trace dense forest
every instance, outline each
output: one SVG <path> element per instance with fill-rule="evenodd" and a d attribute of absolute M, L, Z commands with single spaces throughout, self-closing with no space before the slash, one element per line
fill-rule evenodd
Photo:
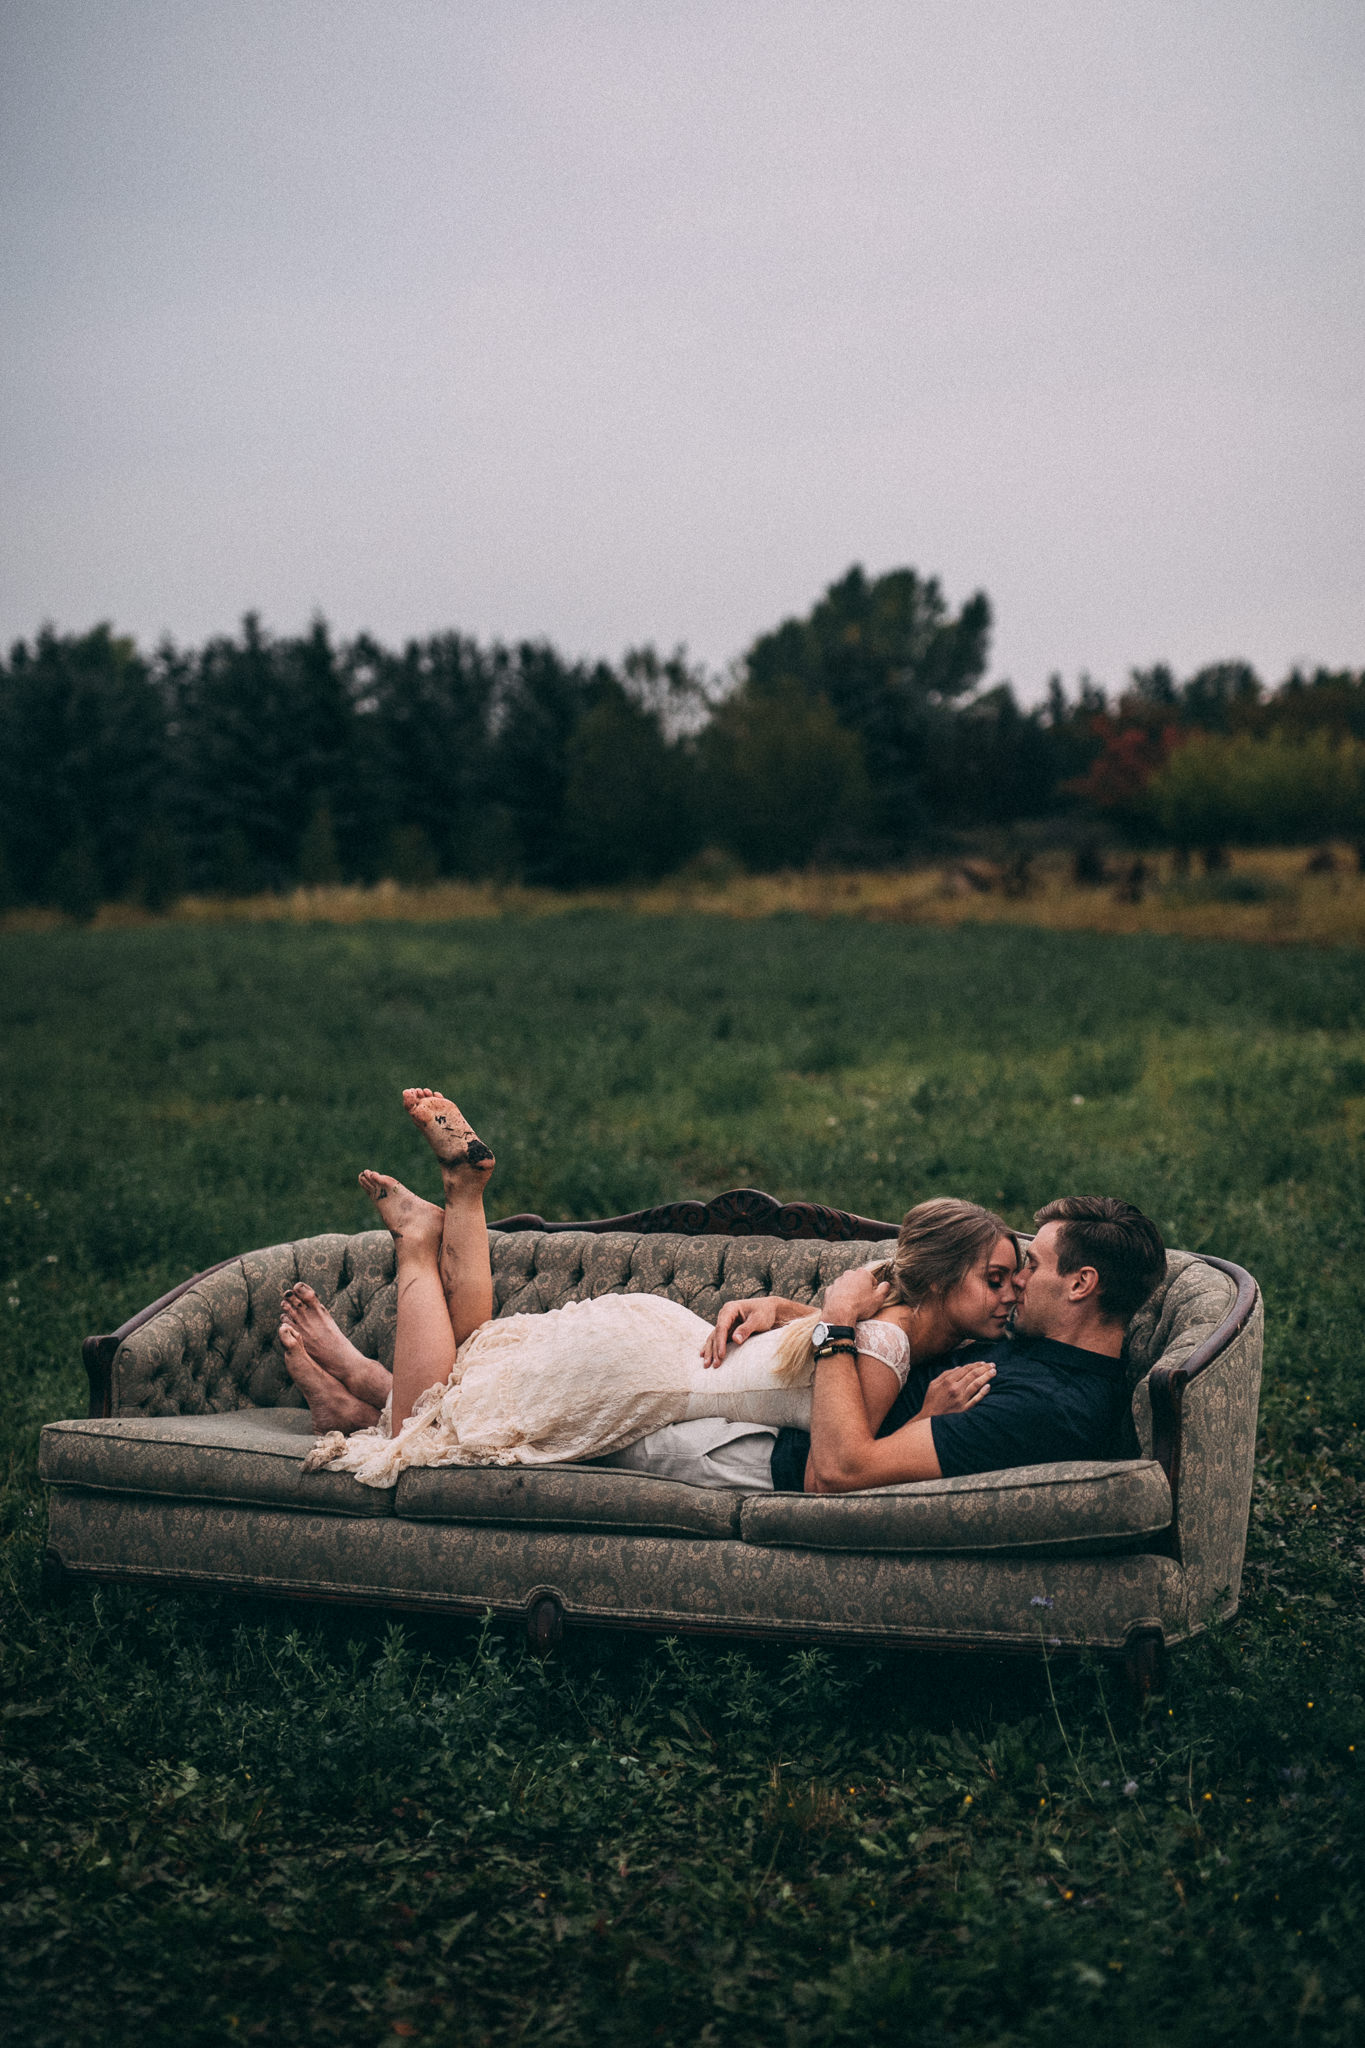
<path fill-rule="evenodd" d="M 903 568 L 873 579 L 854 566 L 809 611 L 760 636 L 723 681 L 645 646 L 613 665 L 567 661 L 547 642 L 486 646 L 453 631 L 391 651 L 367 635 L 338 644 L 320 619 L 300 638 L 273 637 L 248 615 L 238 637 L 145 654 L 106 625 L 76 637 L 45 629 L 0 663 L 0 905 L 50 904 L 84 916 L 102 901 L 128 899 L 161 909 L 186 890 L 237 895 L 307 883 L 493 877 L 555 887 L 657 878 L 706 853 L 754 868 L 887 865 L 989 838 L 1155 841 L 1209 851 L 1233 841 L 1365 838 L 1365 671 L 1294 673 L 1272 690 L 1244 662 L 1219 662 L 1181 682 L 1164 666 L 1135 671 L 1116 697 L 1083 677 L 1072 694 L 1054 677 L 1044 704 L 1022 710 L 1008 683 L 984 689 L 992 611 L 982 592 L 952 612 L 937 581 Z"/>

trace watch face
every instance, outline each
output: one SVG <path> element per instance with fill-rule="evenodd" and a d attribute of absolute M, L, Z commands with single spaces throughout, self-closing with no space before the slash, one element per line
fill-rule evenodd
<path fill-rule="evenodd" d="M 829 1326 L 825 1321 L 820 1321 L 816 1325 L 812 1334 L 812 1341 L 813 1347 L 818 1348 L 826 1342 L 829 1336 Z"/>

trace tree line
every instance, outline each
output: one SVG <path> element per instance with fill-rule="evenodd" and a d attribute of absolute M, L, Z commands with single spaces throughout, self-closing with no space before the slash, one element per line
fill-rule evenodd
<path fill-rule="evenodd" d="M 615 664 L 569 661 L 547 642 L 484 645 L 455 631 L 387 649 L 369 634 L 339 643 L 320 619 L 299 638 L 271 636 L 254 616 L 196 651 L 165 642 L 149 655 L 105 624 L 78 636 L 45 629 L 0 661 L 0 901 L 89 913 L 102 901 L 130 899 L 161 909 L 186 891 L 234 895 L 340 881 L 500 878 L 553 887 L 651 880 L 705 855 L 755 868 L 888 865 L 1027 823 L 1208 846 L 1215 839 L 1365 837 L 1365 672 L 1296 673 L 1270 691 L 1245 663 L 1219 663 L 1181 682 L 1165 667 L 1134 672 L 1116 698 L 1084 677 L 1073 694 L 1054 676 L 1044 703 L 1024 710 L 1007 683 L 984 689 L 992 615 L 984 592 L 951 609 L 937 581 L 906 567 L 872 579 L 855 566 L 802 616 L 758 637 L 727 679 L 708 677 L 685 657 L 637 647 Z"/>

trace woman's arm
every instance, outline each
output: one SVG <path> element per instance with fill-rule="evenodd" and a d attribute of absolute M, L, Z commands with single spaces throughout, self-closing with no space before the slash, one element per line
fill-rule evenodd
<path fill-rule="evenodd" d="M 721 1366 L 730 1343 L 741 1344 L 751 1335 L 802 1320 L 813 1313 L 811 1307 L 783 1297 L 770 1296 L 749 1298 L 725 1304 L 703 1345 L 701 1356 L 705 1367 Z M 900 1389 L 900 1382 L 892 1369 L 870 1353 L 858 1353 L 857 1363 L 862 1395 L 870 1429 L 874 1435 L 888 1413 Z"/>
<path fill-rule="evenodd" d="M 741 1344 L 752 1335 L 800 1320 L 814 1312 L 809 1305 L 778 1296 L 763 1296 L 728 1302 L 720 1309 L 715 1327 L 709 1334 L 701 1349 L 702 1364 L 708 1368 L 721 1366 L 730 1343 Z"/>

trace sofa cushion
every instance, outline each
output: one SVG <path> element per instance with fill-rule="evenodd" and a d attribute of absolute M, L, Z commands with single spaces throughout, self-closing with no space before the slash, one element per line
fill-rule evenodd
<path fill-rule="evenodd" d="M 362 1485 L 348 1474 L 325 1471 L 303 1474 L 301 1461 L 315 1440 L 307 1411 L 271 1408 L 246 1408 L 218 1415 L 71 1420 L 48 1424 L 41 1433 L 39 1460 L 40 1477 L 51 1485 L 232 1503 L 259 1503 L 354 1516 L 389 1515 L 394 1491 Z"/>
<path fill-rule="evenodd" d="M 746 1496 L 741 1507 L 740 1526 L 743 1539 L 752 1544 L 860 1551 L 947 1552 L 958 1554 L 1034 1553 L 1039 1554 L 1093 1553 L 1139 1547 L 1170 1526 L 1173 1506 L 1166 1474 L 1154 1459 L 1118 1462 L 1071 1462 L 1012 1469 L 831 1496 L 782 1493 Z"/>
<path fill-rule="evenodd" d="M 406 1520 L 533 1525 L 562 1529 L 635 1530 L 657 1534 L 730 1537 L 740 1534 L 740 1509 L 747 1496 L 738 1490 L 699 1487 L 655 1475 L 585 1464 L 558 1466 L 409 1468 L 399 1476 L 394 1513 Z"/>

